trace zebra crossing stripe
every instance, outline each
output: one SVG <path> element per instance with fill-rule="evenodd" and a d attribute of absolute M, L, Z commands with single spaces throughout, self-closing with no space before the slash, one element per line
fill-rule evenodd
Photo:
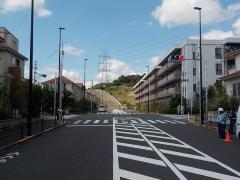
<path fill-rule="evenodd" d="M 150 140 L 152 143 L 166 145 L 172 146 L 185 148 L 189 148 L 189 147 L 182 144 L 178 144 L 165 142 L 160 141 Z"/>
<path fill-rule="evenodd" d="M 134 120 L 131 120 L 132 123 L 137 124 L 138 122 Z"/>
<path fill-rule="evenodd" d="M 200 175 L 213 178 L 215 179 L 226 180 L 226 179 L 233 180 L 239 180 L 240 178 L 238 177 L 236 177 L 220 173 L 213 172 L 208 170 L 204 170 L 199 168 L 196 168 L 184 165 L 176 164 L 175 165 L 178 169 L 186 172 L 190 172 L 191 173 Z"/>
<path fill-rule="evenodd" d="M 164 121 L 172 124 L 176 124 L 178 123 L 168 120 L 163 120 Z"/>
<path fill-rule="evenodd" d="M 121 131 L 116 131 L 116 133 L 128 134 L 129 136 L 129 134 L 132 135 L 140 135 L 138 133 L 134 133 Z"/>
<path fill-rule="evenodd" d="M 96 120 L 92 123 L 97 124 L 101 121 L 100 120 Z"/>
<path fill-rule="evenodd" d="M 181 121 L 173 120 L 175 122 L 181 124 L 188 124 L 186 123 Z"/>
<path fill-rule="evenodd" d="M 166 165 L 163 161 L 149 158 L 144 157 L 140 156 L 133 155 L 129 154 L 121 153 L 118 152 L 118 156 L 122 158 L 129 159 L 133 160 L 147 163 L 157 165 L 166 167 Z"/>
<path fill-rule="evenodd" d="M 159 134 L 166 134 L 164 132 L 156 131 L 151 131 L 145 130 L 141 130 L 139 131 L 148 133 Z M 138 129 L 139 129 L 139 128 L 138 127 Z"/>
<path fill-rule="evenodd" d="M 93 120 L 87 120 L 82 124 L 87 124 L 91 122 Z"/>
<path fill-rule="evenodd" d="M 162 153 L 167 154 L 178 156 L 189 158 L 194 159 L 205 161 L 212 162 L 213 162 L 215 161 L 210 158 L 203 156 L 189 154 L 180 152 L 172 151 L 171 150 L 159 149 Z"/>
<path fill-rule="evenodd" d="M 164 139 L 175 140 L 171 137 L 159 136 L 157 136 L 155 135 L 143 134 L 148 137 L 159 138 Z"/>
<path fill-rule="evenodd" d="M 146 146 L 138 145 L 123 143 L 117 142 L 117 145 L 127 147 L 138 149 L 149 150 L 149 151 L 153 151 L 152 148 Z"/>
<path fill-rule="evenodd" d="M 110 122 L 108 120 L 104 120 L 103 123 L 104 124 L 106 124 Z"/>
<path fill-rule="evenodd" d="M 144 140 L 140 138 L 136 138 L 123 136 L 116 136 L 117 138 L 131 140 L 140 141 L 144 141 Z"/>
<path fill-rule="evenodd" d="M 152 120 L 146 120 L 150 123 L 151 123 L 155 124 L 156 122 Z"/>
<path fill-rule="evenodd" d="M 78 120 L 73 123 L 75 125 L 79 124 L 82 120 Z"/>
<path fill-rule="evenodd" d="M 158 179 L 154 178 L 144 175 L 143 175 L 129 171 L 125 170 L 119 169 L 119 173 L 120 177 L 125 178 L 123 179 L 138 180 L 160 180 Z M 115 180 L 120 180 L 119 178 Z"/>
<path fill-rule="evenodd" d="M 131 125 L 125 124 L 116 124 L 117 127 L 133 127 Z"/>
<path fill-rule="evenodd" d="M 150 127 L 138 127 L 139 129 L 150 130 L 156 130 L 156 128 Z"/>
<path fill-rule="evenodd" d="M 116 127 L 116 130 L 121 130 L 128 131 L 132 131 L 136 132 L 135 129 L 123 128 Z"/>
<path fill-rule="evenodd" d="M 155 120 L 158 122 L 164 124 L 165 124 L 167 123 L 161 120 Z"/>

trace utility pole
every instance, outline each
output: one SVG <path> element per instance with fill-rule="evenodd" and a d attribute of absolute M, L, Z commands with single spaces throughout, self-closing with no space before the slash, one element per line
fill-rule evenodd
<path fill-rule="evenodd" d="M 37 80 L 36 79 L 37 69 L 38 69 L 37 65 L 37 61 L 35 59 L 34 68 L 34 82 L 33 80 L 35 86 Z"/>
<path fill-rule="evenodd" d="M 201 123 L 202 125 L 204 120 L 203 107 L 203 99 L 202 95 L 203 97 L 202 92 L 202 34 L 201 30 L 202 32 L 201 25 L 201 12 L 202 8 L 198 7 L 195 7 L 193 8 L 199 12 L 199 40 L 200 56 L 200 111 Z"/>
<path fill-rule="evenodd" d="M 204 61 L 204 66 L 205 64 L 204 68 L 205 80 L 206 86 L 205 97 L 206 111 L 206 115 L 208 119 L 208 87 L 207 83 L 208 85 L 207 80 L 207 61 Z"/>
<path fill-rule="evenodd" d="M 83 112 L 85 112 L 86 106 L 86 63 L 88 59 L 84 59 L 84 101 L 83 108 Z"/>
<path fill-rule="evenodd" d="M 33 68 L 33 48 L 34 24 L 34 0 L 32 0 L 31 7 L 31 24 L 30 41 L 30 57 L 29 74 L 29 79 L 28 96 L 28 109 L 27 126 L 27 135 L 30 136 L 31 136 L 32 132 L 31 133 L 32 123 L 32 88 L 33 82 L 32 84 Z"/>
<path fill-rule="evenodd" d="M 93 113 L 93 79 L 92 81 L 91 94 L 91 113 Z"/>
<path fill-rule="evenodd" d="M 148 99 L 147 106 L 148 104 L 147 111 L 149 115 L 150 112 L 150 78 L 149 76 L 148 78 Z M 148 77 L 149 75 L 150 67 L 151 66 L 146 66 L 148 69 Z"/>
<path fill-rule="evenodd" d="M 62 96 L 61 85 L 62 87 L 61 83 L 62 79 L 61 75 L 62 77 L 61 70 L 62 72 L 61 65 L 61 61 L 62 45 L 62 30 L 65 30 L 65 28 L 60 27 L 59 30 L 60 34 L 59 35 L 59 65 L 58 80 L 58 94 L 59 98 L 58 103 L 58 120 L 61 120 L 62 116 Z"/>
<path fill-rule="evenodd" d="M 56 123 L 56 104 L 57 90 L 57 73 L 55 73 L 54 87 L 54 115 L 55 125 Z"/>

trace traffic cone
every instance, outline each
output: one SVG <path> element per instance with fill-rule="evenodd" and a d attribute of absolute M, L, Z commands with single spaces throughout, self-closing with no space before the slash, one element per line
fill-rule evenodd
<path fill-rule="evenodd" d="M 229 133 L 228 131 L 224 140 L 226 142 L 232 142 L 232 141 L 230 137 Z"/>

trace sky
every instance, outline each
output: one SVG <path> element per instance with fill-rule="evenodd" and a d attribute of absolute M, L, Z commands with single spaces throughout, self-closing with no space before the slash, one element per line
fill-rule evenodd
<path fill-rule="evenodd" d="M 208 39 L 222 39 L 228 37 L 240 37 L 240 0 L 130 0 L 100 0 L 35 0 L 34 39 L 34 60 L 36 60 L 38 65 L 38 73 L 43 74 L 48 74 L 46 80 L 54 77 L 57 72 L 58 62 L 58 49 L 59 27 L 64 27 L 67 29 L 62 33 L 65 53 L 63 60 L 63 75 L 69 78 L 75 82 L 83 82 L 83 75 L 84 59 L 88 59 L 87 63 L 86 78 L 88 86 L 92 80 L 96 83 L 101 82 L 101 74 L 99 70 L 100 55 L 104 54 L 108 54 L 109 78 L 112 80 L 121 75 L 138 74 L 142 74 L 147 71 L 146 65 L 155 66 L 175 44 L 181 44 L 188 38 L 197 38 L 198 32 L 198 12 L 192 8 L 198 6 L 202 7 L 203 38 Z M 30 14 L 31 0 L 0 0 L 0 25 L 5 27 L 19 39 L 19 52 L 29 58 L 30 20 Z M 29 67 L 28 61 L 25 68 L 25 76 L 28 77 Z M 40 82 L 44 79 L 38 79 Z"/>

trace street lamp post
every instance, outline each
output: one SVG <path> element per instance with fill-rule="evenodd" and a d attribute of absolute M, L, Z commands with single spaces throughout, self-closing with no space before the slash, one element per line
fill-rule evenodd
<path fill-rule="evenodd" d="M 27 126 L 27 135 L 30 136 L 31 134 L 32 118 L 32 90 L 33 70 L 33 43 L 34 27 L 34 0 L 32 0 L 31 7 L 31 25 L 30 42 L 30 57 L 29 74 L 29 78 L 28 95 L 28 109 Z"/>
<path fill-rule="evenodd" d="M 84 101 L 83 108 L 83 112 L 85 112 L 86 102 L 86 63 L 88 59 L 84 59 Z"/>
<path fill-rule="evenodd" d="M 147 104 L 148 106 L 147 111 L 149 115 L 150 112 L 150 79 L 148 76 L 148 103 Z M 148 69 L 148 75 L 149 77 L 149 72 L 150 66 L 146 66 Z"/>
<path fill-rule="evenodd" d="M 62 112 L 62 99 L 61 84 L 61 77 L 62 79 L 61 75 L 62 77 L 61 70 L 61 60 L 62 44 L 62 31 L 66 29 L 62 27 L 60 27 L 59 30 L 60 34 L 59 35 L 59 65 L 58 80 L 58 94 L 59 98 L 58 103 L 58 120 L 61 120 Z"/>
<path fill-rule="evenodd" d="M 202 8 L 198 7 L 195 7 L 193 8 L 199 12 L 199 44 L 200 48 L 199 46 L 200 50 L 200 110 L 201 124 L 203 124 L 204 117 L 203 112 L 203 104 L 202 89 L 202 35 L 201 30 L 202 32 L 201 27 L 201 12 Z"/>

